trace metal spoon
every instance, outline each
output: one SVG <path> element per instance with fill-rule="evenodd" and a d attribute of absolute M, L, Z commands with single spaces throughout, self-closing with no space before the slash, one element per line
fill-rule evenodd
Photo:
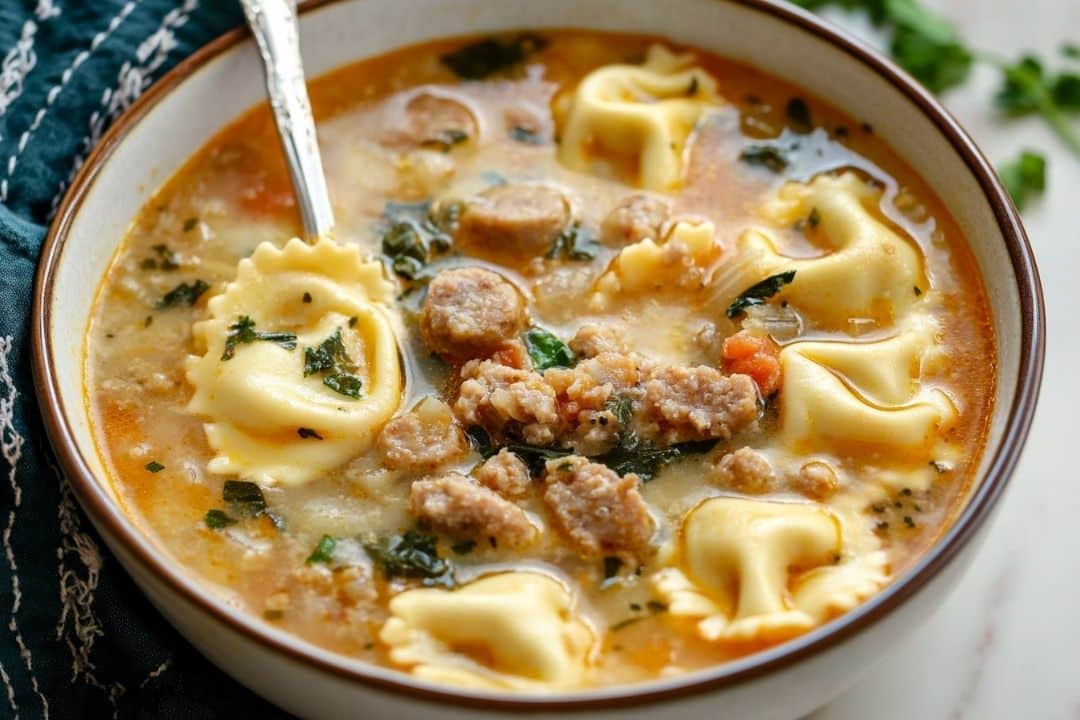
<path fill-rule="evenodd" d="M 269 99 L 295 192 L 306 239 L 312 243 L 329 233 L 334 225 L 333 215 L 317 142 L 317 138 L 301 60 L 297 14 L 294 0 L 240 0 L 249 26 L 256 40 L 263 64 Z"/>

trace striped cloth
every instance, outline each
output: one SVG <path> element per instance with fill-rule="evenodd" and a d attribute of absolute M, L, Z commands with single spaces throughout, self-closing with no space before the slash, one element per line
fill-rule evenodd
<path fill-rule="evenodd" d="M 178 635 L 148 603 L 89 526 L 51 457 L 34 399 L 29 359 L 28 304 L 36 261 L 47 226 L 74 174 L 109 125 L 155 80 L 188 53 L 241 22 L 239 8 L 230 0 L 0 0 L 0 397 L 0 449 L 5 477 L 0 478 L 0 524 L 4 558 L 0 560 L 0 718 L 147 718 L 278 717 L 285 716 L 215 669 Z"/>

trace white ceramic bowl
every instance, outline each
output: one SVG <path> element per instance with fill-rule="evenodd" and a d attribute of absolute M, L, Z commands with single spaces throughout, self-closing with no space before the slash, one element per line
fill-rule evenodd
<path fill-rule="evenodd" d="M 95 290 L 133 217 L 155 189 L 225 124 L 264 98 L 261 72 L 252 41 L 239 31 L 210 44 L 157 83 L 111 129 L 73 183 L 47 239 L 37 281 L 33 323 L 35 373 L 43 414 L 55 449 L 81 503 L 114 553 L 165 616 L 213 662 L 261 695 L 299 716 L 331 717 L 455 718 L 465 710 L 485 716 L 708 718 L 791 719 L 818 708 L 855 682 L 872 661 L 925 621 L 968 566 L 1019 455 L 1034 409 L 1043 363 L 1044 326 L 1041 291 L 1032 256 L 1016 212 L 992 170 L 964 132 L 934 99 L 886 60 L 801 11 L 771 0 L 491 0 L 343 0 L 308 4 L 301 17 L 302 43 L 310 76 L 359 59 L 432 38 L 514 29 L 571 27 L 656 33 L 742 61 L 791 81 L 868 123 L 926 180 L 949 207 L 972 244 L 990 296 L 999 346 L 996 409 L 977 482 L 962 513 L 940 542 L 900 578 L 862 606 L 808 634 L 764 652 L 696 674 L 633 686 L 541 698 L 449 690 L 322 650 L 231 607 L 205 590 L 121 512 L 93 440 L 83 388 L 83 343 Z"/>

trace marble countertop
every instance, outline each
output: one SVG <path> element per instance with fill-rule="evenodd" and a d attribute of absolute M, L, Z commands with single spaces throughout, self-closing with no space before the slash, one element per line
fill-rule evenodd
<path fill-rule="evenodd" d="M 1075 552 L 1080 551 L 1080 488 L 1071 450 L 1077 446 L 1075 413 L 1080 404 L 1080 335 L 1075 296 L 1080 270 L 1080 163 L 1039 119 L 1004 121 L 996 117 L 991 102 L 999 74 L 981 66 L 966 85 L 943 98 L 995 164 L 1015 156 L 1022 147 L 1043 151 L 1049 159 L 1048 192 L 1029 206 L 1023 215 L 1043 279 L 1048 319 L 1048 348 L 1042 396 L 1025 453 L 989 537 L 966 577 L 936 614 L 911 631 L 910 640 L 894 649 L 847 694 L 811 716 L 812 720 L 885 720 L 919 718 L 934 720 L 1003 719 L 1080 720 L 1080 579 Z M 968 44 L 1012 58 L 1029 49 L 1053 64 L 1060 61 L 1059 48 L 1064 41 L 1080 42 L 1080 1 L 938 0 L 929 2 L 954 21 Z M 831 11 L 826 15 L 861 36 L 882 43 L 864 21 Z"/>

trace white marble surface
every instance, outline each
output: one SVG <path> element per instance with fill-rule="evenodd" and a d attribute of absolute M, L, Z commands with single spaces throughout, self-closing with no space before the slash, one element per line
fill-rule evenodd
<path fill-rule="evenodd" d="M 945 101 L 996 165 L 1025 147 L 1046 151 L 1050 164 L 1048 193 L 1042 200 L 1031 203 L 1024 216 L 1042 276 L 1048 312 L 1048 351 L 1042 397 L 1027 449 L 987 542 L 963 582 L 934 616 L 911 630 L 910 640 L 894 649 L 849 692 L 834 703 L 811 716 L 813 720 L 971 719 L 1080 720 L 1080 473 L 1075 469 L 1080 441 L 1075 414 L 1080 405 L 1080 163 L 1039 120 L 1002 121 L 995 116 L 991 101 L 998 77 L 995 71 L 981 67 L 968 85 L 945 96 Z M 1080 43 L 1080 0 L 939 0 L 929 3 L 953 19 L 970 45 L 1012 57 L 1025 49 L 1058 63 L 1058 47 L 1065 41 Z M 863 37 L 872 35 L 865 24 L 831 12 L 831 17 Z"/>

